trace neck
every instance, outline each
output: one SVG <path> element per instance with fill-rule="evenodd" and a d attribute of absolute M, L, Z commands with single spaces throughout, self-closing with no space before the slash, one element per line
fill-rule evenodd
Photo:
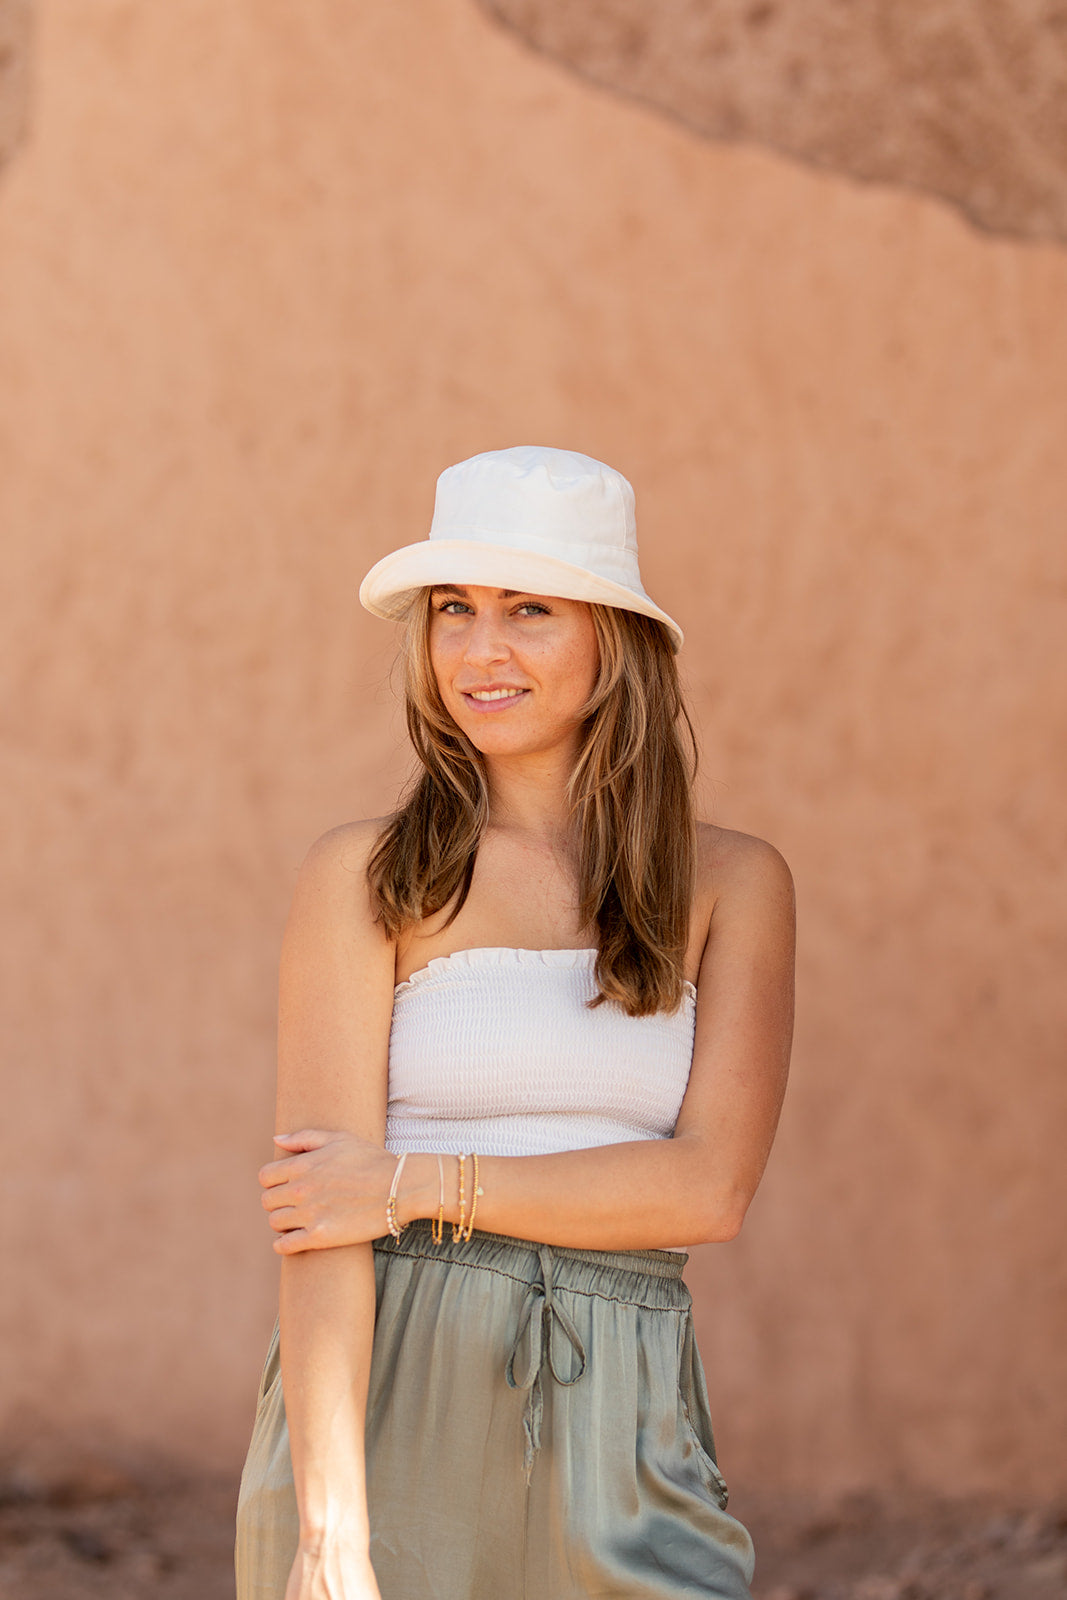
<path fill-rule="evenodd" d="M 513 759 L 494 757 L 488 763 L 490 794 L 490 825 L 525 835 L 555 845 L 568 839 L 572 829 L 567 787 L 572 767 L 572 757 L 554 750 Z"/>

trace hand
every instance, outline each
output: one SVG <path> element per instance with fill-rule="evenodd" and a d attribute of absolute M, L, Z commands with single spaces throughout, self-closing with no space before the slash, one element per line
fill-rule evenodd
<path fill-rule="evenodd" d="M 290 1573 L 284 1600 L 381 1600 L 380 1592 L 370 1560 L 365 1550 L 346 1549 L 335 1542 L 306 1544 L 302 1541 Z"/>
<path fill-rule="evenodd" d="M 279 1236 L 273 1244 L 276 1252 L 285 1256 L 303 1251 L 362 1243 L 381 1237 L 386 1231 L 386 1204 L 396 1164 L 394 1157 L 380 1146 L 350 1133 L 306 1129 L 296 1134 L 275 1136 L 274 1143 L 288 1154 L 264 1166 L 259 1173 L 263 1205 L 269 1214 L 270 1225 Z"/>

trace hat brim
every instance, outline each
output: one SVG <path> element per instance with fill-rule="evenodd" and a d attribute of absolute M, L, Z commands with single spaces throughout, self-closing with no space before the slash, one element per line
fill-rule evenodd
<path fill-rule="evenodd" d="M 491 586 L 631 610 L 659 621 L 666 628 L 676 652 L 685 640 L 680 626 L 645 594 L 552 556 L 473 540 L 431 539 L 400 548 L 381 559 L 368 571 L 359 588 L 359 601 L 370 613 L 387 620 L 399 620 L 420 590 L 444 583 Z"/>

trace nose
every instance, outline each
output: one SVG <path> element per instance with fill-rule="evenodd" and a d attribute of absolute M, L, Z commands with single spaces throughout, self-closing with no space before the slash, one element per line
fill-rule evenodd
<path fill-rule="evenodd" d="M 511 653 L 502 621 L 489 610 L 481 610 L 472 618 L 465 637 L 464 660 L 471 666 L 484 667 L 506 660 Z"/>

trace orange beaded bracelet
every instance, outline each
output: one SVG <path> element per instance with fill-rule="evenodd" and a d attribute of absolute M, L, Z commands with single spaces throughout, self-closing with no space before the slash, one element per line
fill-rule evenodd
<path fill-rule="evenodd" d="M 467 1157 L 466 1153 L 458 1155 L 458 1190 L 459 1219 L 458 1224 L 453 1225 L 452 1234 L 453 1242 L 457 1243 L 463 1240 L 466 1221 L 465 1182 L 465 1172 Z"/>
<path fill-rule="evenodd" d="M 431 1220 L 431 1233 L 433 1242 L 437 1247 L 443 1243 L 444 1211 L 445 1200 L 444 1191 L 444 1173 L 443 1158 L 440 1152 L 437 1156 L 437 1161 L 439 1172 L 439 1206 L 436 1218 Z"/>
<path fill-rule="evenodd" d="M 482 1193 L 479 1183 L 479 1158 L 475 1152 L 472 1156 L 473 1168 L 473 1187 L 471 1209 L 465 1232 L 461 1229 L 461 1237 L 465 1242 L 469 1242 L 473 1228 L 478 1196 Z"/>

